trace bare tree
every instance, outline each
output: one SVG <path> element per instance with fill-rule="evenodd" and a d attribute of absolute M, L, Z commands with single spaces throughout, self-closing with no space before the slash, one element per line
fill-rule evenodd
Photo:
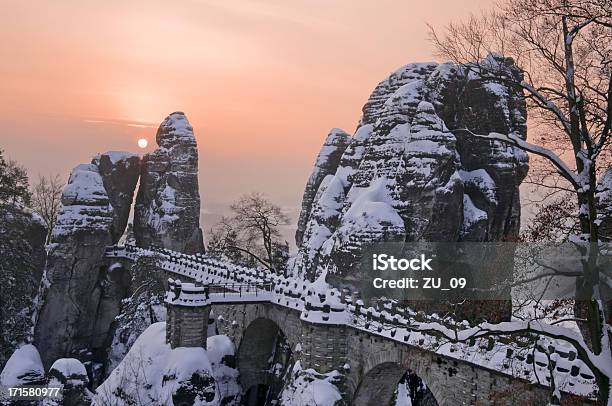
<path fill-rule="evenodd" d="M 597 177 L 612 164 L 610 146 L 612 137 L 612 18 L 609 0 L 511 0 L 497 6 L 494 10 L 481 16 L 471 16 L 467 21 L 450 24 L 441 36 L 431 29 L 431 38 L 440 55 L 462 64 L 460 68 L 475 72 L 483 82 L 494 80 L 523 91 L 526 98 L 531 127 L 531 143 L 514 133 L 501 133 L 477 134 L 469 128 L 457 129 L 482 138 L 509 144 L 524 150 L 536 157 L 536 172 L 532 171 L 532 180 L 544 188 L 551 188 L 550 196 L 562 191 L 569 191 L 574 197 L 577 209 L 578 233 L 571 240 L 580 246 L 583 254 L 582 276 L 578 280 L 576 288 L 579 295 L 588 299 L 577 303 L 576 310 L 587 346 L 592 347 L 592 356 L 604 356 L 610 353 L 610 327 L 606 321 L 605 294 L 600 279 L 601 270 L 598 264 L 600 235 L 598 230 Z M 506 59 L 488 57 L 493 52 L 509 57 L 524 70 L 521 78 L 507 74 Z M 608 402 L 610 377 L 599 373 L 598 380 L 601 398 Z"/>
<path fill-rule="evenodd" d="M 61 206 L 61 200 L 63 185 L 58 174 L 52 177 L 41 176 L 39 175 L 37 183 L 33 186 L 31 204 L 34 211 L 41 216 L 45 223 L 48 231 L 46 241 L 48 244 Z"/>
<path fill-rule="evenodd" d="M 280 238 L 279 227 L 285 225 L 289 224 L 289 219 L 282 209 L 268 200 L 261 193 L 254 193 L 242 196 L 239 201 L 231 205 L 231 208 L 234 213 L 234 219 L 242 233 L 246 235 L 249 241 L 260 241 L 265 255 L 265 260 L 270 270 L 277 271 L 274 266 L 275 262 L 275 243 Z"/>
<path fill-rule="evenodd" d="M 245 248 L 249 241 L 241 241 L 241 237 L 237 230 L 237 226 L 231 217 L 223 216 L 220 221 L 211 228 L 208 234 L 209 238 L 207 249 L 208 253 L 214 255 L 222 255 L 226 257 L 230 260 L 237 263 L 244 262 L 244 254 L 248 254 L 251 259 L 255 259 L 250 254 L 250 250 Z M 263 264 L 260 259 L 257 260 Z"/>
<path fill-rule="evenodd" d="M 572 198 L 571 192 L 565 191 L 559 194 L 550 195 L 542 201 L 534 202 L 536 211 L 526 228 L 521 234 L 521 240 L 526 242 L 549 241 L 567 241 L 571 236 L 579 233 L 580 229 L 578 219 L 578 212 L 576 203 Z"/>
<path fill-rule="evenodd" d="M 610 165 L 610 140 L 612 104 L 612 19 L 607 2 L 598 0 L 543 0 L 535 2 L 528 0 L 513 0 L 480 17 L 472 16 L 468 21 L 449 25 L 443 37 L 432 31 L 432 38 L 439 54 L 464 64 L 479 75 L 482 81 L 497 80 L 523 90 L 528 102 L 530 122 L 536 124 L 536 130 L 529 133 L 538 143 L 531 144 L 520 139 L 516 134 L 474 134 L 512 144 L 544 159 L 552 168 L 553 172 L 537 171 L 549 175 L 559 175 L 565 182 L 551 182 L 541 185 L 574 191 L 580 208 L 581 231 L 597 242 L 597 233 L 595 197 L 597 174 Z M 520 79 L 507 75 L 503 60 L 485 57 L 496 51 L 510 57 L 523 68 L 524 78 Z"/>
<path fill-rule="evenodd" d="M 279 272 L 285 260 L 288 247 L 287 243 L 281 243 L 279 227 L 289 224 L 289 218 L 280 207 L 269 201 L 261 193 L 253 193 L 243 196 L 236 202 L 230 206 L 233 213 L 233 217 L 224 217 L 211 231 L 211 240 L 209 244 L 209 252 L 222 252 L 231 259 L 236 260 L 240 258 L 240 253 L 246 254 L 247 258 L 255 261 L 274 272 Z"/>

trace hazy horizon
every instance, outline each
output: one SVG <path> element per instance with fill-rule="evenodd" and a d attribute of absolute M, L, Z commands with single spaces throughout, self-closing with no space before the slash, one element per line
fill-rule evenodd
<path fill-rule="evenodd" d="M 492 4 L 484 0 L 461 1 L 435 0 L 425 3 L 387 1 L 371 2 L 336 1 L 249 2 L 182 1 L 171 6 L 159 1 L 111 2 L 72 2 L 26 3 L 10 0 L 1 5 L 0 26 L 2 56 L 0 94 L 0 146 L 8 156 L 26 167 L 34 180 L 38 174 L 59 174 L 64 181 L 75 165 L 90 161 L 95 154 L 109 150 L 125 150 L 139 153 L 153 151 L 156 128 L 166 115 L 174 111 L 184 111 L 195 129 L 200 155 L 200 189 L 206 229 L 229 203 L 245 193 L 260 191 L 295 215 L 301 201 L 302 192 L 322 142 L 331 128 L 340 127 L 352 134 L 361 114 L 361 107 L 376 84 L 399 67 L 409 62 L 435 60 L 426 23 L 438 28 Z M 135 143 L 140 138 L 147 138 L 149 146 L 141 151 Z"/>

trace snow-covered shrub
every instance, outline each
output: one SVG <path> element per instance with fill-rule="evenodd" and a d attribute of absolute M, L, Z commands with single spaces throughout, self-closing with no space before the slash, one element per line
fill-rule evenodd
<path fill-rule="evenodd" d="M 301 406 L 306 405 L 329 406 L 337 406 L 346 405 L 336 385 L 340 377 L 340 372 L 334 371 L 324 374 L 320 374 L 312 369 L 303 370 L 301 364 L 298 360 L 294 366 L 290 378 L 281 395 L 281 404 L 284 406 Z"/>

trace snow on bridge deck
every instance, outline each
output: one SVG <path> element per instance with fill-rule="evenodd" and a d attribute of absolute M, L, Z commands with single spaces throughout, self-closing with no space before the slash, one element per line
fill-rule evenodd
<path fill-rule="evenodd" d="M 198 306 L 212 304 L 239 304 L 262 303 L 270 303 L 272 299 L 272 284 L 266 284 L 262 285 L 256 284 L 237 284 L 233 283 L 204 285 L 191 283 L 185 283 L 178 279 L 176 280 L 170 278 L 168 281 L 170 290 L 166 292 L 166 302 L 182 306 Z"/>
<path fill-rule="evenodd" d="M 107 247 L 106 257 L 134 261 L 143 256 L 157 256 L 161 269 L 177 277 L 185 277 L 198 284 L 210 286 L 209 299 L 212 304 L 271 303 L 300 313 L 301 320 L 319 324 L 343 325 L 392 340 L 472 364 L 476 367 L 495 371 L 536 384 L 547 385 L 550 381 L 549 368 L 553 369 L 555 382 L 560 390 L 580 396 L 592 397 L 596 386 L 592 371 L 576 356 L 576 350 L 564 342 L 539 337 L 539 345 L 553 349 L 554 364 L 550 364 L 549 356 L 533 348 L 533 337 L 494 337 L 478 338 L 464 342 L 452 342 L 443 339 L 433 331 L 421 331 L 424 325 L 437 326 L 441 329 L 464 330 L 470 327 L 465 321 L 460 323 L 434 315 L 426 315 L 403 308 L 390 301 L 377 308 L 367 307 L 359 298 L 328 286 L 317 286 L 321 281 L 311 282 L 232 264 L 203 254 L 189 255 L 161 248 L 142 248 L 131 245 Z"/>

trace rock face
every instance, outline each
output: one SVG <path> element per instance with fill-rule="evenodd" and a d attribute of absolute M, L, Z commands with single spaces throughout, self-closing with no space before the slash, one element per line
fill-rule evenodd
<path fill-rule="evenodd" d="M 144 247 L 155 245 L 187 253 L 203 252 L 203 236 L 199 226 L 200 202 L 198 183 L 198 157 L 196 141 L 192 127 L 183 113 L 176 112 L 169 115 L 161 124 L 157 132 L 156 140 L 159 147 L 153 153 L 145 155 L 142 159 L 140 185 L 136 201 L 134 221 L 134 232 L 137 244 Z"/>
<path fill-rule="evenodd" d="M 474 66 L 459 66 L 451 64 L 419 63 L 404 66 L 379 83 L 364 106 L 362 118 L 355 134 L 339 160 L 335 170 L 329 167 L 323 172 L 318 161 L 307 187 L 300 219 L 308 219 L 298 232 L 301 242 L 294 265 L 294 273 L 312 279 L 326 267 L 330 274 L 345 276 L 354 272 L 365 244 L 380 241 L 489 241 L 512 240 L 518 235 L 520 220 L 519 185 L 527 174 L 528 158 L 523 151 L 499 142 L 475 137 L 462 129 L 469 128 L 473 133 L 486 134 L 490 132 L 513 133 L 526 138 L 525 103 L 520 91 L 495 81 L 483 80 Z M 508 75 L 519 78 L 521 73 L 511 61 L 491 54 L 482 64 L 494 66 Z M 322 176 L 313 200 L 311 184 Z"/>
<path fill-rule="evenodd" d="M 612 243 L 612 167 L 609 167 L 600 178 L 597 185 L 597 192 L 596 197 L 599 223 L 598 228 L 600 240 L 607 243 L 609 247 Z M 602 296 L 610 298 L 612 295 L 612 287 L 602 283 Z M 605 315 L 607 319 L 610 319 L 612 312 L 612 300 L 608 300 L 605 309 Z M 586 333 L 584 336 L 588 336 Z"/>
<path fill-rule="evenodd" d="M 107 342 L 110 325 L 119 311 L 120 301 L 124 298 L 126 290 L 125 282 L 117 269 L 108 269 L 104 256 L 106 247 L 116 243 L 125 230 L 135 186 L 138 178 L 139 157 L 128 153 L 109 152 L 98 156 L 89 164 L 78 165 L 72 172 L 62 196 L 62 207 L 53 231 L 43 280 L 45 287 L 44 303 L 40 312 L 35 330 L 35 339 L 45 365 L 49 365 L 55 359 L 73 354 L 80 349 L 102 349 Z"/>
<path fill-rule="evenodd" d="M 47 290 L 44 304 L 39 316 L 36 328 L 36 343 L 46 367 L 56 359 L 71 353 L 75 349 L 89 345 L 91 341 L 100 297 L 99 286 L 104 276 L 104 264 L 103 257 L 106 246 L 111 245 L 113 240 L 111 232 L 113 221 L 113 210 L 101 176 L 97 166 L 93 164 L 81 164 L 73 170 L 62 196 L 62 208 L 52 235 L 45 274 Z"/>
<path fill-rule="evenodd" d="M 43 272 L 46 258 L 45 243 L 47 229 L 42 218 L 25 208 L 11 205 L 0 207 L 0 304 L 0 363 L 1 367 L 18 344 L 28 340 L 31 335 L 32 321 L 32 315 L 36 310 L 35 299 Z"/>
<path fill-rule="evenodd" d="M 295 239 L 298 246 L 302 243 L 302 238 L 312 209 L 312 205 L 319 187 L 326 176 L 335 173 L 342 155 L 345 151 L 350 142 L 350 135 L 341 129 L 334 128 L 329 133 L 322 147 L 315 163 L 315 167 L 306 185 L 302 202 L 302 208 L 299 219 Z"/>
<path fill-rule="evenodd" d="M 113 243 L 117 243 L 121 237 L 127 225 L 136 186 L 140 173 L 140 159 L 138 155 L 128 152 L 110 151 L 103 154 L 97 155 L 91 162 L 97 166 L 102 179 L 104 187 L 108 195 L 113 211 L 113 219 L 111 232 Z"/>

